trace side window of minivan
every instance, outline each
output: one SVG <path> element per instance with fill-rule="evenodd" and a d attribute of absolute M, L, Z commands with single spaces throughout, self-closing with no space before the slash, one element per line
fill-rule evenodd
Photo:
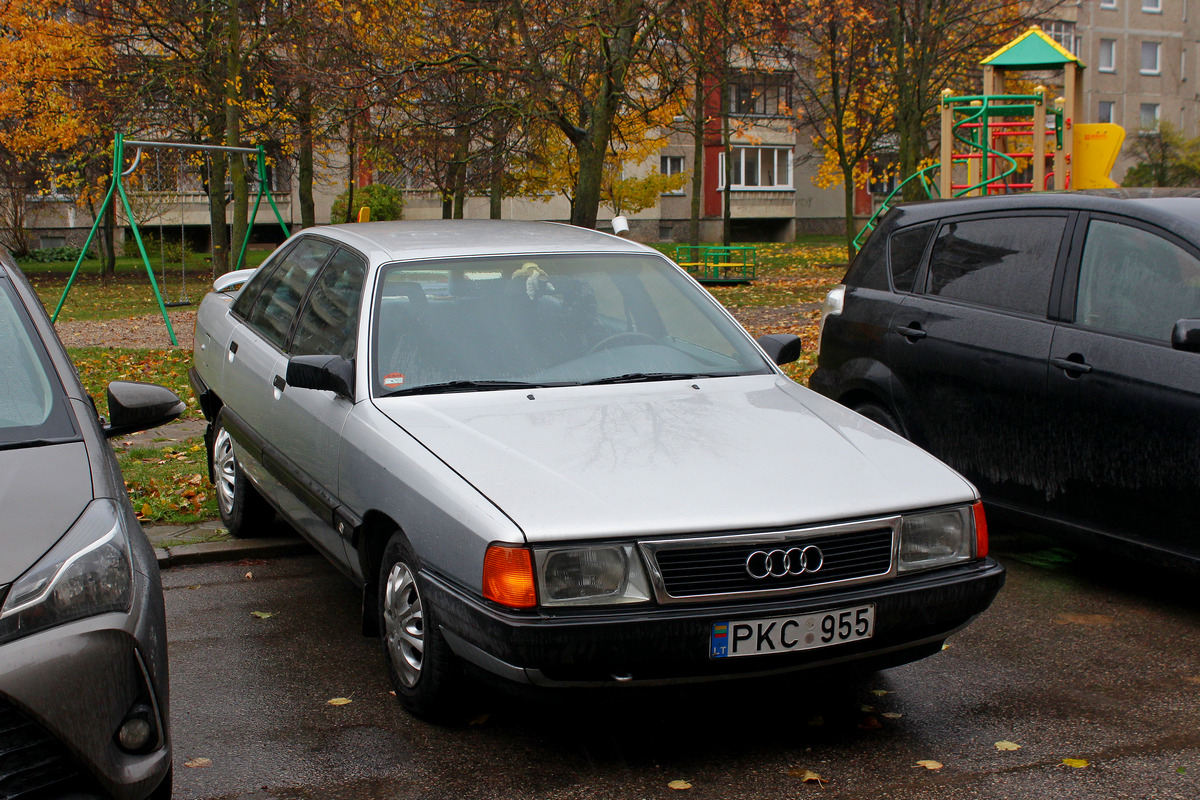
<path fill-rule="evenodd" d="M 1173 327 L 1178 320 L 1200 318 L 1200 260 L 1179 246 L 1151 231 L 1109 220 L 1094 219 L 1089 222 L 1080 268 L 1079 285 L 1076 297 L 1075 322 L 1081 325 L 1169 342 Z"/>
<path fill-rule="evenodd" d="M 933 295 L 991 307 L 1041 316 L 1046 314 L 1052 282 L 1066 224 L 1066 216 L 1005 216 L 943 223 L 934 243 L 931 255 L 927 291 Z"/>
<path fill-rule="evenodd" d="M 893 287 L 897 291 L 908 293 L 912 292 L 921 260 L 933 229 L 933 224 L 928 224 L 898 231 L 891 237 L 889 249 L 889 260 Z"/>

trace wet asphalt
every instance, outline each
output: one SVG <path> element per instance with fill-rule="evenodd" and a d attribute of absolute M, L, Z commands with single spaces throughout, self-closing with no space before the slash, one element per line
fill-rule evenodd
<path fill-rule="evenodd" d="M 1200 605 L 1194 581 L 1100 557 L 1084 559 L 1037 536 L 995 533 L 993 549 L 1009 570 L 1008 584 L 990 609 L 941 653 L 920 662 L 855 680 L 800 675 L 783 684 L 711 685 L 683 692 L 515 698 L 486 688 L 471 692 L 464 715 L 452 724 L 435 725 L 410 717 L 391 696 L 378 641 L 359 635 L 360 598 L 347 580 L 316 554 L 235 553 L 215 562 L 177 563 L 164 571 L 170 645 L 176 798 L 512 798 L 867 798 L 882 800 L 1200 798 Z M 686 781 L 691 788 L 672 790 L 671 781 Z"/>

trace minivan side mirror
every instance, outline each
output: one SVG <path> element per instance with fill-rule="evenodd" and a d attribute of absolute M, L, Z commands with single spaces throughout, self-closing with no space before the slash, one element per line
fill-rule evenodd
<path fill-rule="evenodd" d="M 1190 352 L 1200 352 L 1200 319 L 1180 319 L 1173 327 L 1171 338 L 1171 344 L 1174 349 Z"/>
<path fill-rule="evenodd" d="M 802 342 L 799 336 L 792 334 L 767 334 L 759 337 L 756 341 L 773 361 L 777 365 L 781 366 L 796 361 L 803 352 Z"/>
<path fill-rule="evenodd" d="M 307 355 L 292 357 L 287 364 L 286 381 L 288 385 L 300 388 L 329 391 L 352 400 L 354 396 L 354 361 L 340 356 L 332 355 Z"/>
<path fill-rule="evenodd" d="M 112 381 L 107 388 L 109 422 L 102 428 L 107 439 L 156 427 L 176 419 L 186 410 L 186 405 L 172 390 L 157 384 L 127 381 Z"/>

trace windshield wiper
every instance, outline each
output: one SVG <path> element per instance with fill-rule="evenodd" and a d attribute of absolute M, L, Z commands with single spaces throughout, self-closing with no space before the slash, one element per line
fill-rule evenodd
<path fill-rule="evenodd" d="M 696 373 L 630 373 L 593 380 L 586 382 L 582 385 L 598 385 L 628 383 L 681 380 L 718 377 L 726 377 L 738 374 L 734 372 Z"/>
<path fill-rule="evenodd" d="M 513 389 L 544 388 L 547 384 L 518 381 L 490 380 L 457 380 L 399 389 L 382 396 L 389 397 L 403 395 L 413 395 L 422 394 Z"/>

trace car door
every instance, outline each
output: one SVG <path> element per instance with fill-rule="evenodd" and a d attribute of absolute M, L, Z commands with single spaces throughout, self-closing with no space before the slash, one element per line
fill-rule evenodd
<path fill-rule="evenodd" d="M 288 485 L 288 514 L 296 524 L 343 566 L 347 556 L 344 540 L 337 530 L 336 513 L 339 506 L 338 468 L 342 442 L 342 430 L 355 400 L 324 390 L 301 388 L 286 384 L 286 359 L 272 380 L 278 388 L 271 429 L 277 434 L 268 456 L 268 467 Z M 365 258 L 343 246 L 335 252 L 312 283 L 299 312 L 288 349 L 288 357 L 312 355 L 337 355 L 352 361 L 356 358 L 362 292 L 367 266 Z"/>
<path fill-rule="evenodd" d="M 299 306 L 317 272 L 333 253 L 334 244 L 315 237 L 305 237 L 297 241 L 271 271 L 248 286 L 235 303 L 232 312 L 237 321 L 226 347 L 222 386 L 225 424 L 233 437 L 240 465 L 275 504 L 291 517 L 295 506 L 277 469 L 268 469 L 267 456 L 272 446 L 285 438 L 305 435 L 304 431 L 289 430 L 276 416 L 287 360 L 285 350 Z"/>
<path fill-rule="evenodd" d="M 1066 255 L 1065 237 L 1071 214 L 1028 211 L 942 220 L 931 246 L 927 265 L 916 279 L 916 292 L 905 298 L 893 318 L 888 343 L 888 360 L 893 368 L 893 401 L 913 440 L 974 480 L 987 501 L 1038 511 L 1045 496 L 1039 477 L 1043 459 L 1039 441 L 1044 434 L 1047 362 L 1054 326 L 1047 313 L 1060 266 Z"/>
<path fill-rule="evenodd" d="M 1048 385 L 1055 416 L 1047 513 L 1054 518 L 1126 539 L 1200 556 L 1200 354 L 1171 348 L 1171 330 L 1179 319 L 1200 319 L 1200 252 L 1190 244 L 1156 228 L 1131 219 L 1094 214 L 1080 223 L 1081 253 L 1062 300 L 1069 319 L 1057 327 L 1052 346 Z"/>

